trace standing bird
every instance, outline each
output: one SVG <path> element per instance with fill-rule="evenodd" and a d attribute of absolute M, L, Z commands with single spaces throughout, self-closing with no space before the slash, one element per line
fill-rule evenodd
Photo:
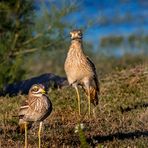
<path fill-rule="evenodd" d="M 82 31 L 80 30 L 72 30 L 74 31 L 70 32 L 71 38 L 71 43 L 64 66 L 65 70 L 68 80 L 69 84 L 73 86 L 75 88 L 77 95 L 78 103 L 79 115 L 81 114 L 80 111 L 80 97 L 78 89 L 78 85 L 81 85 L 84 90 L 86 93 L 88 100 L 88 111 L 90 116 L 90 103 L 93 103 L 95 106 L 98 105 L 99 97 L 98 99 L 99 91 L 99 82 L 98 80 L 95 66 L 88 56 L 86 56 L 83 50 L 82 35 Z"/>
<path fill-rule="evenodd" d="M 47 118 L 50 114 L 52 110 L 52 104 L 51 102 L 45 93 L 46 93 L 44 86 L 40 84 L 36 84 L 32 86 L 29 91 L 28 98 L 22 105 L 20 108 L 19 115 L 19 122 L 20 128 L 24 127 L 25 125 L 25 148 L 27 148 L 27 125 L 33 122 L 40 122 L 39 125 L 38 135 L 39 141 L 39 148 L 40 148 L 41 144 L 41 140 L 40 136 L 42 125 L 42 121 Z"/>

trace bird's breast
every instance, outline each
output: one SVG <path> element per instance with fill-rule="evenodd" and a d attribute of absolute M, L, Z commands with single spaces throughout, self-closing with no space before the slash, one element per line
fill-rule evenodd
<path fill-rule="evenodd" d="M 74 56 L 72 57 L 67 57 L 66 61 L 65 62 L 65 70 L 69 83 L 71 84 L 76 81 L 80 81 L 85 77 L 92 77 L 90 76 L 94 74 L 92 72 L 91 70 L 86 63 L 86 61 L 84 57 Z"/>

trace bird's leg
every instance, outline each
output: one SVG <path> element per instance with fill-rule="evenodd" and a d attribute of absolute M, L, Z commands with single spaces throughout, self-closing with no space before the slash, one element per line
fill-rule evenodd
<path fill-rule="evenodd" d="M 75 88 L 77 95 L 78 103 L 78 107 L 79 115 L 81 115 L 81 112 L 80 107 L 81 109 L 80 102 L 80 97 L 79 93 L 78 88 L 76 85 Z"/>
<path fill-rule="evenodd" d="M 88 109 L 89 117 L 91 112 L 91 108 L 90 95 L 90 88 L 88 88 Z"/>
<path fill-rule="evenodd" d="M 27 138 L 27 122 L 24 123 L 25 129 L 25 146 L 23 147 L 27 148 L 28 147 Z"/>
<path fill-rule="evenodd" d="M 41 121 L 39 124 L 38 136 L 38 140 L 39 144 L 38 142 L 38 147 L 41 148 L 41 135 L 40 137 L 41 133 L 42 123 Z"/>

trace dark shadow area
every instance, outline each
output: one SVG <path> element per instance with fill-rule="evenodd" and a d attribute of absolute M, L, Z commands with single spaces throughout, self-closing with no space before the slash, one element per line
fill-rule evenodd
<path fill-rule="evenodd" d="M 143 137 L 148 137 L 148 131 L 134 131 L 136 132 L 123 133 L 119 133 L 121 132 L 117 133 L 108 135 L 100 136 L 101 135 L 96 136 L 91 137 L 93 138 L 88 138 L 87 141 L 90 145 L 94 146 L 98 144 L 98 143 L 102 143 L 108 141 L 113 141 L 115 139 L 121 140 L 130 139 L 138 138 L 142 136 Z"/>
<path fill-rule="evenodd" d="M 131 106 L 124 108 L 121 106 L 120 107 L 121 112 L 123 113 L 131 111 L 137 109 L 144 108 L 148 107 L 148 102 L 140 102 L 142 103 L 138 103 L 132 106 Z"/>
<path fill-rule="evenodd" d="M 18 94 L 19 93 L 24 94 L 28 94 L 28 92 L 30 88 L 33 84 L 40 84 L 44 85 L 46 90 L 48 91 L 50 87 L 51 88 L 56 89 L 61 88 L 67 86 L 68 86 L 67 78 L 65 77 L 61 77 L 51 73 L 45 73 L 47 74 L 43 74 L 39 76 L 35 77 L 25 80 L 21 81 L 11 84 L 8 85 L 3 88 L 3 91 L 0 92 L 0 96 L 6 96 L 4 95 L 14 96 Z"/>

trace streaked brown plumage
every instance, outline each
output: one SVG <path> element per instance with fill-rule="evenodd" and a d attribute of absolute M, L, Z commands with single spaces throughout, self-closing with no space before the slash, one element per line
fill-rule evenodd
<path fill-rule="evenodd" d="M 83 50 L 82 35 L 82 34 L 81 30 L 75 30 L 71 32 L 70 31 L 71 39 L 71 43 L 67 56 L 65 63 L 65 71 L 70 85 L 71 85 L 75 88 L 77 93 L 78 101 L 79 115 L 80 113 L 80 99 L 78 89 L 78 85 L 81 85 L 85 91 L 87 96 L 88 96 L 89 116 L 90 114 L 90 102 L 96 105 L 98 104 L 99 97 L 98 99 L 99 91 L 99 84 L 98 80 L 95 66 L 88 56 L 86 56 Z"/>
<path fill-rule="evenodd" d="M 45 89 L 43 85 L 39 84 L 35 84 L 30 88 L 28 96 L 28 99 L 24 102 L 23 103 L 20 108 L 19 115 L 19 123 L 20 127 L 24 127 L 24 124 L 26 127 L 26 125 L 31 123 L 34 122 L 40 122 L 38 137 L 39 135 L 39 148 L 40 146 L 40 133 L 42 125 L 42 121 L 47 118 L 50 114 L 52 110 L 52 104 L 51 102 L 45 93 Z"/>

